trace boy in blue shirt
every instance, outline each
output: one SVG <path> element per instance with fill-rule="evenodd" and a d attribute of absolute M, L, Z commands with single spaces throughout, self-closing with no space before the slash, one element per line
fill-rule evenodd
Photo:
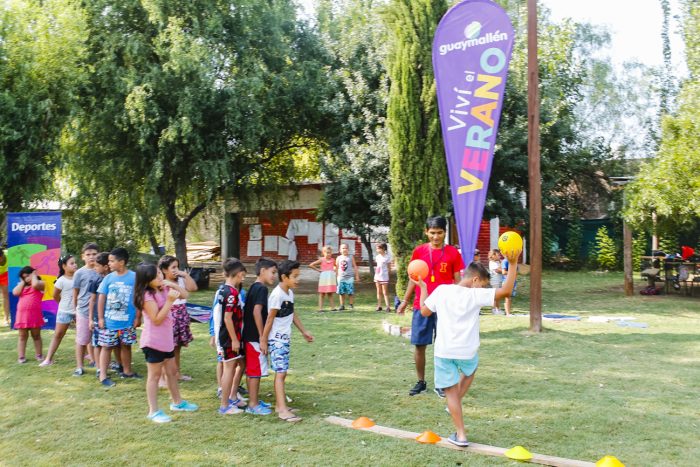
<path fill-rule="evenodd" d="M 108 376 L 107 372 L 112 348 L 118 347 L 123 368 L 121 378 L 141 378 L 131 368 L 131 347 L 136 341 L 136 329 L 140 324 L 140 317 L 133 303 L 133 292 L 135 281 L 135 273 L 125 268 L 129 258 L 128 250 L 122 248 L 116 248 L 110 252 L 108 261 L 111 272 L 103 280 L 98 289 L 98 319 L 100 354 L 99 364 L 100 370 L 100 383 L 107 388 L 116 385 Z"/>

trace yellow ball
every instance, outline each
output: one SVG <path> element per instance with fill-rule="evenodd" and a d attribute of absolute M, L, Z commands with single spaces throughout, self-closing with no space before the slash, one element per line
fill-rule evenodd
<path fill-rule="evenodd" d="M 516 232 L 508 231 L 500 235 L 498 242 L 498 246 L 502 254 L 506 255 L 512 252 L 522 252 L 523 246 L 523 242 L 521 236 Z"/>

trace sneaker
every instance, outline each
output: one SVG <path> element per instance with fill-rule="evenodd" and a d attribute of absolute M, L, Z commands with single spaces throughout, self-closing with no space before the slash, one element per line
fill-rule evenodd
<path fill-rule="evenodd" d="M 178 411 L 191 412 L 195 411 L 199 408 L 197 404 L 191 403 L 183 399 L 179 404 L 170 403 L 170 410 L 174 411 Z"/>
<path fill-rule="evenodd" d="M 130 374 L 128 374 L 121 372 L 120 374 L 120 378 L 125 379 L 142 379 L 142 376 L 135 372 Z"/>
<path fill-rule="evenodd" d="M 245 410 L 245 412 L 250 414 L 257 415 L 269 415 L 273 412 L 272 411 L 269 407 L 265 407 L 260 402 L 256 407 L 252 407 L 248 406 Z"/>
<path fill-rule="evenodd" d="M 457 435 L 457 433 L 454 433 L 448 437 L 447 441 L 456 446 L 461 447 L 468 447 L 469 443 L 466 439 L 462 441 L 463 440 L 458 440 Z"/>
<path fill-rule="evenodd" d="M 100 374 L 100 370 L 98 367 L 96 370 L 96 378 L 98 378 L 99 380 Z"/>
<path fill-rule="evenodd" d="M 101 385 L 107 388 L 110 388 L 115 386 L 117 384 L 109 378 L 106 378 L 100 382 Z"/>
<path fill-rule="evenodd" d="M 83 368 L 76 368 L 72 374 L 74 376 L 79 377 L 77 376 L 82 376 L 84 375 L 84 371 Z"/>
<path fill-rule="evenodd" d="M 238 392 L 237 393 L 237 399 L 238 399 L 244 402 L 248 402 L 248 398 L 244 397 L 241 393 L 240 391 Z"/>
<path fill-rule="evenodd" d="M 380 312 L 384 311 L 382 310 L 384 309 L 380 306 L 378 307 L 376 307 L 375 311 Z"/>
<path fill-rule="evenodd" d="M 345 309 L 346 309 L 344 305 L 341 305 L 338 309 L 338 311 L 345 311 Z"/>
<path fill-rule="evenodd" d="M 245 387 L 241 385 L 239 388 L 238 392 L 243 396 L 247 396 L 248 395 L 248 391 Z"/>
<path fill-rule="evenodd" d="M 246 403 L 243 401 L 239 399 L 228 399 L 229 405 L 233 405 L 241 409 L 246 407 Z"/>
<path fill-rule="evenodd" d="M 53 365 L 54 362 L 50 360 L 44 360 L 37 366 L 44 367 Z"/>
<path fill-rule="evenodd" d="M 114 361 L 111 361 L 109 365 L 109 369 L 120 372 L 124 371 L 121 365 Z"/>
<path fill-rule="evenodd" d="M 349 306 L 351 310 L 354 310 L 354 306 L 355 305 L 351 304 Z"/>
<path fill-rule="evenodd" d="M 22 357 L 23 358 L 18 358 L 17 363 L 19 364 L 23 364 L 27 362 L 26 358 Z"/>
<path fill-rule="evenodd" d="M 35 355 L 36 362 L 37 361 L 42 362 L 42 364 L 44 360 L 44 356 L 41 354 L 37 355 Z"/>
<path fill-rule="evenodd" d="M 171 417 L 166 414 L 161 410 L 159 410 L 149 415 L 148 414 L 147 418 L 155 423 L 167 423 L 172 421 Z"/>
<path fill-rule="evenodd" d="M 218 387 L 216 392 L 217 398 L 219 398 L 220 400 L 222 392 L 222 388 L 220 387 Z"/>
<path fill-rule="evenodd" d="M 438 397 L 443 398 L 445 398 L 445 394 L 443 389 L 441 388 L 434 388 L 434 391 Z"/>
<path fill-rule="evenodd" d="M 87 367 L 91 368 L 95 368 L 96 366 L 95 362 L 93 361 L 89 361 L 87 365 Z"/>
<path fill-rule="evenodd" d="M 418 381 L 413 388 L 409 391 L 409 395 L 412 396 L 419 394 L 423 392 L 427 391 L 427 385 L 425 381 Z"/>
<path fill-rule="evenodd" d="M 218 413 L 222 415 L 227 415 L 238 414 L 243 413 L 243 410 L 235 406 L 231 405 L 230 405 L 226 407 L 221 407 L 218 409 Z"/>

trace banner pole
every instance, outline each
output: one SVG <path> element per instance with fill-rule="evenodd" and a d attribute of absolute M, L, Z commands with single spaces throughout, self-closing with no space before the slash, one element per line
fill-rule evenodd
<path fill-rule="evenodd" d="M 542 332 L 542 288 L 541 284 L 542 272 L 542 211 L 540 161 L 539 108 L 538 89 L 539 81 L 538 77 L 537 34 L 537 0 L 528 0 L 528 143 L 528 155 L 530 230 L 529 238 L 530 242 L 530 332 Z"/>

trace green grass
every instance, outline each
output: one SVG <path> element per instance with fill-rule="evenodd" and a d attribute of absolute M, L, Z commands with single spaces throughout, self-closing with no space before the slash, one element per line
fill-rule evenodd
<path fill-rule="evenodd" d="M 121 382 L 108 392 L 99 388 L 93 375 L 71 378 L 73 330 L 60 349 L 56 366 L 16 365 L 16 331 L 0 330 L 0 465 L 94 465 L 190 463 L 197 464 L 332 465 L 516 465 L 512 461 L 453 451 L 334 426 L 322 421 L 329 414 L 353 419 L 365 414 L 383 425 L 419 432 L 429 429 L 445 436 L 453 430 L 443 402 L 432 393 L 411 398 L 405 394 L 415 381 L 411 346 L 405 338 L 384 335 L 380 322 L 388 316 L 374 312 L 373 292 L 359 294 L 354 313 L 316 315 L 316 295 L 299 295 L 297 308 L 305 325 L 316 337 L 316 343 L 306 344 L 295 331 L 287 390 L 305 420 L 297 425 L 286 424 L 273 417 L 257 418 L 243 414 L 226 418 L 216 415 L 214 360 L 205 325 L 193 324 L 196 340 L 183 353 L 183 369 L 195 379 L 180 386 L 184 397 L 201 405 L 199 413 L 174 415 L 174 423 L 157 427 L 146 420 L 144 381 Z M 545 332 L 534 336 L 527 332 L 528 318 L 484 315 L 481 322 L 482 340 L 479 372 L 463 405 L 471 441 L 505 447 L 521 444 L 533 452 L 591 461 L 611 453 L 628 465 L 695 465 L 700 452 L 700 408 L 697 396 L 700 385 L 700 300 L 675 296 L 622 297 L 622 274 L 545 272 L 543 288 L 545 311 L 583 316 L 579 322 L 544 322 Z M 645 329 L 621 327 L 613 323 L 590 323 L 584 318 L 593 315 L 633 316 L 650 326 Z M 528 278 L 521 278 L 514 311 L 527 311 Z M 145 375 L 144 357 L 134 351 L 135 369 Z M 195 301 L 209 303 L 214 290 L 196 293 Z M 271 392 L 270 378 L 262 382 L 263 394 Z M 432 364 L 428 364 L 429 385 L 432 389 Z M 159 401 L 165 406 L 168 394 L 163 390 Z M 52 333 L 44 332 L 45 349 Z"/>

